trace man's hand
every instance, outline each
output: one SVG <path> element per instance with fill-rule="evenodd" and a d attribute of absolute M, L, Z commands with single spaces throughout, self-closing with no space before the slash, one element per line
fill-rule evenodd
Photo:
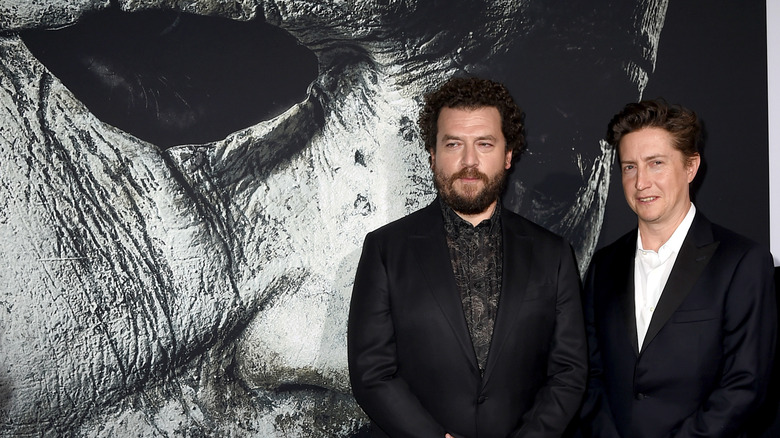
<path fill-rule="evenodd" d="M 448 433 L 446 433 L 445 436 L 445 438 L 455 438 L 455 437 Z"/>

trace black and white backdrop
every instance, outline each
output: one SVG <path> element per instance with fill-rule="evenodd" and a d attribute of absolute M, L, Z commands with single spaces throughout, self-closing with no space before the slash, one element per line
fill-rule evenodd
<path fill-rule="evenodd" d="M 711 219 L 770 245 L 766 3 L 759 1 L 634 0 L 629 2 L 546 0 L 447 1 L 123 0 L 0 0 L 0 436 L 354 436 L 362 433 L 366 420 L 351 397 L 346 368 L 346 319 L 353 275 L 364 233 L 428 204 L 435 195 L 415 122 L 422 94 L 452 75 L 479 75 L 505 82 L 526 112 L 528 150 L 512 173 L 504 204 L 569 238 L 584 270 L 594 250 L 632 228 L 634 220 L 613 173 L 613 152 L 602 143 L 608 120 L 627 102 L 656 96 L 694 108 L 704 120 L 707 138 L 695 202 Z"/>

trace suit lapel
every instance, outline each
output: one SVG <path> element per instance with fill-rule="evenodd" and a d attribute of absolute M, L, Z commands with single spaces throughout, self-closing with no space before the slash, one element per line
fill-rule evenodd
<path fill-rule="evenodd" d="M 421 221 L 418 232 L 410 237 L 410 244 L 426 283 L 426 289 L 432 294 L 453 331 L 454 335 L 474 370 L 478 373 L 478 367 L 470 335 L 468 329 L 454 276 L 438 199 L 426 208 L 425 221 Z"/>
<path fill-rule="evenodd" d="M 503 213 L 502 218 L 503 257 L 502 266 L 502 286 L 497 315 L 492 336 L 483 383 L 487 381 L 495 363 L 499 360 L 501 349 L 517 320 L 516 316 L 519 312 L 523 301 L 533 262 L 533 240 L 523 233 L 518 222 L 508 215 Z M 511 285 L 511 290 L 507 287 Z"/>
<path fill-rule="evenodd" d="M 713 238 L 709 221 L 697 212 L 687 236 L 684 241 L 650 322 L 643 346 L 648 345 L 666 323 L 688 295 L 717 248 L 718 244 Z"/>
<path fill-rule="evenodd" d="M 622 315 L 626 328 L 626 333 L 632 346 L 635 356 L 639 353 L 636 322 L 635 302 L 634 266 L 636 247 L 636 232 L 628 234 L 617 254 L 616 260 L 613 259 L 615 276 L 613 289 L 616 293 Z"/>

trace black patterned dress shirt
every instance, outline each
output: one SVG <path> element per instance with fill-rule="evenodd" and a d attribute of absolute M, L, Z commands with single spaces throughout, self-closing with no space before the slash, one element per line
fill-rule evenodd
<path fill-rule="evenodd" d="M 503 253 L 500 214 L 501 206 L 498 202 L 491 217 L 474 226 L 459 216 L 442 201 L 441 203 L 451 262 L 465 317 L 480 370 L 484 374 L 499 302 L 502 279 L 502 267 Z"/>

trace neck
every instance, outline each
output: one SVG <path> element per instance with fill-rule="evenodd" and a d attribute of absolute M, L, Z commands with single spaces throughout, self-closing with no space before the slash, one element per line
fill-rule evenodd
<path fill-rule="evenodd" d="M 492 215 L 496 207 L 497 201 L 494 201 L 487 209 L 480 213 L 474 214 L 465 214 L 456 210 L 454 210 L 456 214 L 468 222 L 472 224 L 472 226 L 476 226 L 484 220 L 489 219 Z"/>
<path fill-rule="evenodd" d="M 687 209 L 676 221 L 671 224 L 656 224 L 644 222 L 639 222 L 638 226 L 640 233 L 643 248 L 646 250 L 658 251 L 662 245 L 668 241 L 680 225 L 688 213 Z"/>
<path fill-rule="evenodd" d="M 656 233 L 648 232 L 647 229 L 640 226 L 640 232 L 642 243 L 642 247 L 646 250 L 658 251 L 663 244 L 670 238 L 674 231 L 673 229 L 670 233 Z"/>

